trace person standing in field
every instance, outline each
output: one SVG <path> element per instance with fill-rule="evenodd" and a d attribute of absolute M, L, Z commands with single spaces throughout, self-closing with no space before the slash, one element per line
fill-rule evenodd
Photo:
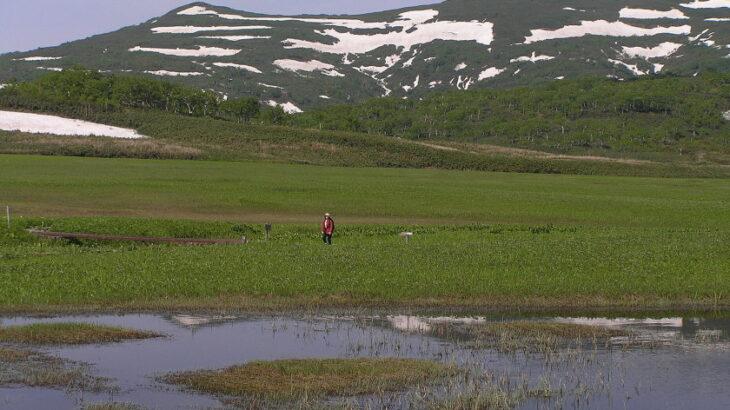
<path fill-rule="evenodd" d="M 321 225 L 321 229 L 323 237 L 323 242 L 328 245 L 332 245 L 332 237 L 335 230 L 335 224 L 332 218 L 330 213 L 326 213 L 323 221 Z"/>

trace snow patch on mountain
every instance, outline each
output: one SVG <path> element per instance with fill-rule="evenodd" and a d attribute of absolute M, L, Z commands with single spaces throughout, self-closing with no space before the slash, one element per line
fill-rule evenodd
<path fill-rule="evenodd" d="M 59 72 L 63 71 L 63 68 L 57 67 L 50 67 L 38 66 L 40 67 L 36 67 L 36 69 L 41 70 L 57 72 Z"/>
<path fill-rule="evenodd" d="M 129 49 L 130 52 L 148 52 L 157 53 L 165 55 L 187 57 L 198 57 L 215 56 L 219 57 L 226 56 L 232 56 L 237 54 L 242 50 L 238 49 L 229 49 L 214 47 L 197 46 L 197 49 L 187 49 L 177 48 L 173 49 L 161 48 L 150 48 L 137 46 Z"/>
<path fill-rule="evenodd" d="M 28 57 L 16 59 L 12 60 L 15 61 L 45 61 L 58 60 L 63 58 L 61 57 L 54 57 L 34 56 L 30 56 L 32 57 Z"/>
<path fill-rule="evenodd" d="M 665 11 L 624 7 L 619 12 L 620 18 L 637 19 L 690 19 L 682 11 L 673 8 L 669 11 Z"/>
<path fill-rule="evenodd" d="M 284 90 L 284 88 L 279 86 L 262 83 L 258 83 L 258 85 L 262 86 L 262 87 L 275 89 Z"/>
<path fill-rule="evenodd" d="M 238 41 L 258 39 L 270 39 L 272 36 L 258 36 L 242 35 L 237 36 L 198 36 L 198 38 L 207 39 L 217 39 L 231 41 Z"/>
<path fill-rule="evenodd" d="M 261 30 L 270 29 L 273 27 L 267 26 L 255 26 L 210 26 L 206 27 L 194 26 L 179 26 L 157 27 L 151 28 L 151 31 L 157 34 L 191 34 L 200 32 L 221 31 L 231 31 L 254 30 Z"/>
<path fill-rule="evenodd" d="M 204 7 L 200 6 L 193 6 L 193 7 L 183 10 L 177 13 L 179 15 L 213 15 L 225 19 L 242 20 L 243 18 L 242 16 L 233 14 L 222 14 L 215 11 L 214 10 L 210 10 Z"/>
<path fill-rule="evenodd" d="M 616 37 L 653 36 L 661 34 L 686 35 L 691 34 L 691 26 L 687 25 L 666 27 L 662 26 L 647 28 L 633 26 L 619 21 L 611 22 L 604 20 L 598 20 L 594 21 L 581 21 L 579 25 L 568 25 L 558 29 L 553 30 L 545 29 L 532 29 L 530 35 L 526 37 L 524 43 L 529 44 L 542 41 L 558 39 L 583 37 L 589 35 Z"/>
<path fill-rule="evenodd" d="M 662 58 L 667 57 L 675 53 L 682 45 L 682 44 L 670 42 L 665 42 L 651 48 L 637 47 L 622 47 L 622 53 L 631 58 L 639 57 L 648 60 L 654 58 Z"/>
<path fill-rule="evenodd" d="M 704 20 L 710 22 L 726 22 L 730 21 L 730 18 L 708 18 Z"/>
<path fill-rule="evenodd" d="M 333 43 L 324 43 L 290 38 L 283 41 L 285 48 L 294 49 L 310 49 L 324 53 L 339 54 L 363 54 L 390 45 L 408 51 L 418 45 L 430 43 L 437 40 L 452 41 L 475 41 L 480 44 L 489 45 L 493 40 L 493 24 L 489 22 L 472 21 L 468 22 L 450 21 L 440 21 L 428 22 L 437 16 L 438 12 L 434 10 L 422 10 L 418 11 L 402 13 L 399 21 L 387 23 L 366 23 L 370 24 L 380 24 L 382 29 L 400 27 L 402 30 L 373 34 L 357 34 L 334 29 L 318 30 L 317 34 L 333 38 Z M 346 28 L 361 28 L 349 26 Z"/>
<path fill-rule="evenodd" d="M 292 114 L 301 113 L 304 111 L 291 102 L 281 103 L 279 103 L 273 100 L 269 100 L 266 104 L 272 107 L 280 107 L 288 114 Z"/>
<path fill-rule="evenodd" d="M 535 63 L 539 61 L 547 61 L 551 60 L 555 58 L 554 56 L 544 55 L 537 55 L 534 50 L 530 56 L 523 56 L 515 58 L 510 60 L 510 63 L 523 62 L 530 62 Z"/>
<path fill-rule="evenodd" d="M 212 64 L 217 67 L 228 68 L 234 68 L 243 70 L 259 74 L 263 73 L 262 72 L 262 71 L 252 66 L 240 64 L 233 63 L 215 62 Z"/>
<path fill-rule="evenodd" d="M 460 71 L 466 68 L 467 68 L 467 64 L 463 62 L 461 63 L 459 63 L 454 69 L 454 71 Z"/>
<path fill-rule="evenodd" d="M 615 65 L 623 67 L 630 71 L 635 75 L 637 76 L 641 76 L 646 74 L 648 73 L 644 72 L 637 67 L 639 66 L 629 64 L 619 60 L 609 59 L 607 60 Z"/>
<path fill-rule="evenodd" d="M 116 138 L 134 139 L 146 137 L 133 130 L 84 121 L 55 116 L 7 111 L 0 111 L 0 130 L 9 131 L 17 131 L 29 133 L 50 134 L 68 136 L 104 136 Z"/>
<path fill-rule="evenodd" d="M 284 22 L 293 21 L 324 25 L 341 27 L 349 29 L 378 29 L 399 28 L 405 31 L 409 30 L 415 25 L 424 23 L 437 17 L 438 11 L 431 9 L 421 10 L 417 10 L 401 13 L 398 20 L 391 22 L 366 22 L 362 20 L 356 19 L 322 18 L 294 17 L 280 17 L 266 16 L 256 17 L 231 14 L 222 14 L 201 6 L 195 6 L 177 13 L 184 15 L 215 15 L 223 19 L 255 21 L 278 22 Z"/>
<path fill-rule="evenodd" d="M 280 59 L 273 62 L 274 65 L 287 71 L 298 72 L 320 72 L 325 75 L 333 77 L 345 77 L 345 75 L 337 71 L 334 65 L 315 60 L 305 61 L 300 61 L 288 59 Z"/>
<path fill-rule="evenodd" d="M 179 72 L 163 70 L 157 70 L 155 71 L 144 71 L 144 73 L 149 74 L 160 76 L 186 77 L 193 76 L 199 76 L 204 75 L 204 73 L 196 72 Z"/>
<path fill-rule="evenodd" d="M 500 69 L 495 67 L 491 67 L 484 70 L 480 73 L 478 77 L 478 81 L 481 81 L 486 79 L 495 77 L 500 74 L 506 70 L 506 68 L 504 68 Z"/>
<path fill-rule="evenodd" d="M 730 0 L 696 0 L 690 3 L 682 3 L 679 5 L 686 8 L 697 9 L 705 9 L 726 8 L 730 8 Z"/>

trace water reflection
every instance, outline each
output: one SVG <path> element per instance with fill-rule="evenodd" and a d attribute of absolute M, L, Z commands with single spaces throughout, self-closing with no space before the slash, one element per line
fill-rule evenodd
<path fill-rule="evenodd" d="M 3 326 L 39 322 L 89 322 L 162 332 L 166 338 L 105 345 L 42 348 L 43 352 L 70 360 L 91 363 L 94 375 L 110 378 L 119 389 L 118 393 L 81 393 L 39 388 L 13 387 L 0 388 L 0 408 L 18 409 L 51 407 L 59 409 L 79 408 L 82 402 L 114 401 L 135 403 L 152 409 L 217 408 L 224 406 L 218 398 L 186 392 L 157 382 L 155 377 L 168 372 L 220 368 L 251 361 L 296 358 L 396 357 L 421 358 L 456 364 L 481 377 L 492 377 L 509 381 L 512 386 L 521 383 L 532 387 L 546 385 L 559 392 L 546 400 L 533 398 L 521 403 L 524 408 L 560 407 L 571 408 L 726 408 L 730 400 L 730 348 L 730 320 L 694 318 L 539 318 L 547 321 L 629 329 L 649 338 L 667 342 L 649 349 L 606 349 L 565 351 L 550 360 L 541 355 L 503 354 L 491 349 L 475 349 L 459 341 L 442 338 L 432 333 L 434 326 L 447 324 L 478 325 L 495 320 L 485 317 L 433 317 L 398 315 L 358 317 L 254 317 L 168 315 L 103 315 L 62 317 L 43 319 L 18 317 L 2 319 Z M 414 407 L 414 394 L 386 399 L 390 408 Z M 382 407 L 384 398 L 364 398 L 352 403 Z M 459 383 L 438 388 L 438 396 L 445 397 L 459 389 Z"/>

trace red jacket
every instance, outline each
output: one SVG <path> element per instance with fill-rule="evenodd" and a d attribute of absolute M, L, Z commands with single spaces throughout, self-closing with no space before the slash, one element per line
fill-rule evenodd
<path fill-rule="evenodd" d="M 335 224 L 332 218 L 325 218 L 321 226 L 322 233 L 329 235 L 332 235 L 335 229 Z"/>

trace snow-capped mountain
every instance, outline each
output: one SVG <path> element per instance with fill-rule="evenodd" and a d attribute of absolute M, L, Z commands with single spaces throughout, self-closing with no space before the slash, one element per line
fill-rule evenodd
<path fill-rule="evenodd" d="M 623 79 L 637 76 L 663 74 L 693 75 L 704 70 L 727 71 L 730 67 L 730 0 L 448 0 L 440 4 L 357 16 L 274 16 L 254 14 L 201 3 L 191 4 L 139 25 L 51 48 L 0 56 L 0 83 L 37 76 L 48 70 L 58 70 L 78 64 L 105 72 L 132 73 L 164 78 L 219 92 L 222 96 L 254 95 L 265 104 L 278 105 L 291 112 L 331 103 L 351 102 L 378 96 L 417 98 L 433 90 L 465 90 L 480 87 L 524 85 L 589 75 Z"/>

